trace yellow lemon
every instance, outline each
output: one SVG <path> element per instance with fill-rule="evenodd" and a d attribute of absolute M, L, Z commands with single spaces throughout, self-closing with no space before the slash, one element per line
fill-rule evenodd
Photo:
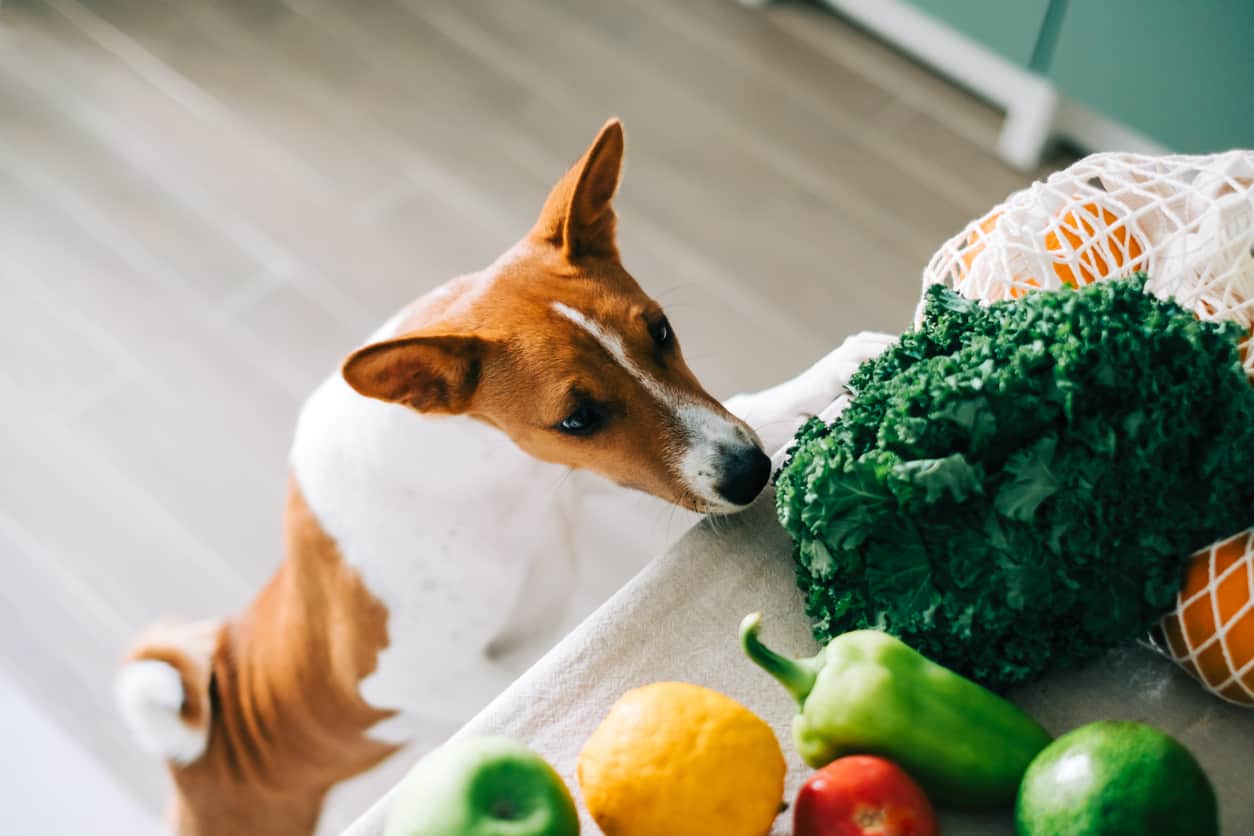
<path fill-rule="evenodd" d="M 768 832 L 780 808 L 787 765 L 772 728 L 740 703 L 716 691 L 686 683 L 664 681 L 626 692 L 618 701 L 585 744 L 578 761 L 578 778 L 586 807 L 607 836 L 761 836 Z"/>

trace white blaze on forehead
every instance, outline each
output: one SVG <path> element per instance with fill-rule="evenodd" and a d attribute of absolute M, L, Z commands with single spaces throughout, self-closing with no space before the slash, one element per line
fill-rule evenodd
<path fill-rule="evenodd" d="M 581 312 L 561 302 L 552 302 L 552 309 L 592 336 L 605 351 L 653 397 L 672 413 L 688 435 L 688 448 L 681 456 L 677 469 L 687 488 L 707 502 L 711 509 L 728 509 L 733 507 L 720 497 L 716 487 L 722 474 L 724 456 L 728 450 L 756 442 L 748 429 L 695 399 L 658 381 L 641 367 L 628 355 L 621 336 Z"/>
<path fill-rule="evenodd" d="M 621 337 L 600 324 L 590 319 L 583 313 L 560 302 L 553 302 L 553 309 L 591 335 L 614 359 L 623 368 L 634 378 L 657 400 L 675 410 L 681 400 L 674 391 L 664 386 L 645 371 L 627 354 Z"/>

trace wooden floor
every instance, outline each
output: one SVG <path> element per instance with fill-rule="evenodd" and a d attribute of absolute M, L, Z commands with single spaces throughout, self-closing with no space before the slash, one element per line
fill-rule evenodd
<path fill-rule="evenodd" d="M 0 673 L 154 816 L 165 794 L 161 769 L 131 747 L 112 708 L 110 677 L 129 636 L 161 614 L 220 615 L 239 607 L 274 568 L 278 553 L 278 515 L 290 429 L 303 395 L 393 309 L 455 273 L 483 265 L 527 229 L 550 185 L 610 114 L 623 116 L 628 134 L 628 169 L 618 203 L 625 264 L 667 306 L 695 369 L 718 394 L 759 387 L 799 370 L 852 330 L 903 327 L 913 309 L 922 264 L 943 238 L 1025 181 L 990 155 L 1000 115 L 831 16 L 799 3 L 750 12 L 727 0 L 353 0 L 9 0 L 0 5 L 0 429 Z M 389 779 L 369 778 L 335 802 L 323 829 L 335 830 Z"/>

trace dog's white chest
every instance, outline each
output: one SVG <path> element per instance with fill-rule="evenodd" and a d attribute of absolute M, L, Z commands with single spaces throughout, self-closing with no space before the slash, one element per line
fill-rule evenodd
<path fill-rule="evenodd" d="M 660 509 L 657 501 L 528 457 L 500 432 L 470 419 L 421 417 L 403 408 L 361 398 L 335 375 L 314 392 L 302 412 L 292 452 L 293 471 L 308 503 L 366 587 L 388 610 L 388 646 L 380 655 L 376 671 L 362 682 L 362 696 L 372 705 L 404 713 L 379 734 L 389 740 L 442 735 L 471 716 L 610 592 L 647 562 L 688 519 Z"/>

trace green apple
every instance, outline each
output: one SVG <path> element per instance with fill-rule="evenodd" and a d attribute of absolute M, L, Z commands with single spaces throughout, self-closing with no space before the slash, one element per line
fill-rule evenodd
<path fill-rule="evenodd" d="M 569 790 L 554 769 L 534 751 L 505 737 L 483 736 L 455 739 L 428 754 L 416 764 L 397 788 L 383 836 L 578 836 L 579 818 Z"/>

